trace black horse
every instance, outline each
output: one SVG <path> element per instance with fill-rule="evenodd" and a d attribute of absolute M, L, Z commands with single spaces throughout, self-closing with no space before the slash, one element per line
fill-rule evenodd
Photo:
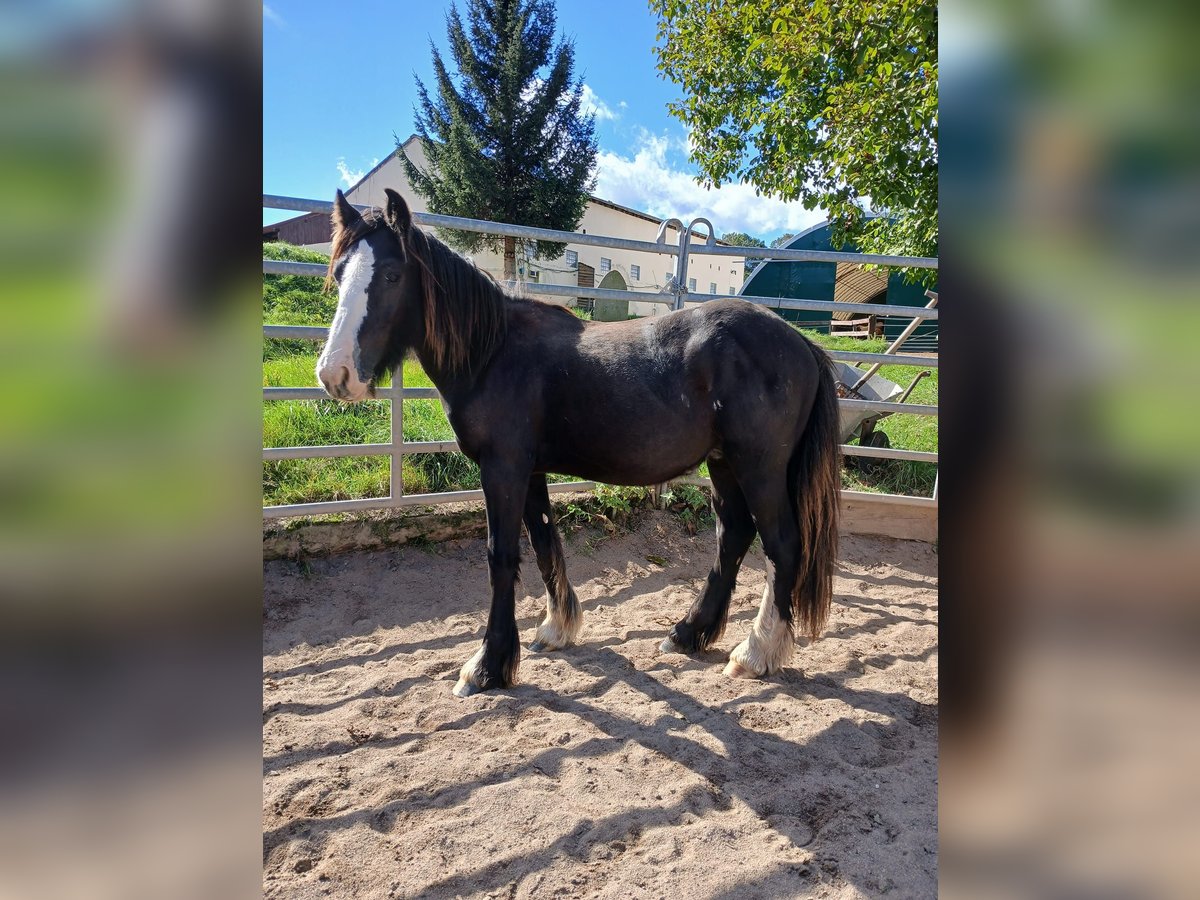
<path fill-rule="evenodd" d="M 360 213 L 337 192 L 329 282 L 338 284 L 339 306 L 316 372 L 330 396 L 352 402 L 373 395 L 375 381 L 413 351 L 437 387 L 462 451 L 480 466 L 487 513 L 492 602 L 483 644 L 462 669 L 454 692 L 460 696 L 513 683 L 521 653 L 514 609 L 521 522 L 527 531 L 548 591 L 547 611 L 530 649 L 552 651 L 572 644 L 583 622 L 580 605 L 566 574 L 563 553 L 548 497 L 546 472 L 561 473 L 613 484 L 644 485 L 666 482 L 707 461 L 712 480 L 719 552 L 705 587 L 684 618 L 672 627 L 662 649 L 692 652 L 706 648 L 722 634 L 738 569 L 757 531 L 768 560 L 767 588 L 749 637 L 731 653 L 726 675 L 756 677 L 775 672 L 789 661 L 794 647 L 793 625 L 815 640 L 828 617 L 836 550 L 840 475 L 837 398 L 828 356 L 770 311 L 740 300 L 720 300 L 653 318 L 616 323 L 585 323 L 563 308 L 510 296 L 474 265 L 414 226 L 404 198 L 388 189 L 386 210 Z"/>

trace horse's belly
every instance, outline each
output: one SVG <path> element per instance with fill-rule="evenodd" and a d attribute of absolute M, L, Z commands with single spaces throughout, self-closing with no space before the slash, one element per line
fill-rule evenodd
<path fill-rule="evenodd" d="M 692 423 L 676 423 L 663 421 L 659 427 L 634 430 L 617 426 L 609 428 L 573 428 L 568 424 L 548 430 L 539 459 L 539 469 L 615 484 L 642 485 L 660 483 L 698 466 L 712 448 L 711 430 Z"/>

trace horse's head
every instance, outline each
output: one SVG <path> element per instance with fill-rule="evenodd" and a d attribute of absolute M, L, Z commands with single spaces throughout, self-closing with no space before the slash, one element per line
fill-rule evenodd
<path fill-rule="evenodd" d="M 376 381 L 419 340 L 421 324 L 421 268 L 411 249 L 412 218 L 403 197 L 387 188 L 387 209 L 358 212 L 338 190 L 333 211 L 333 237 L 329 275 L 338 288 L 338 305 L 329 336 L 317 363 L 316 374 L 326 391 L 334 398 L 355 402 L 374 395 Z"/>

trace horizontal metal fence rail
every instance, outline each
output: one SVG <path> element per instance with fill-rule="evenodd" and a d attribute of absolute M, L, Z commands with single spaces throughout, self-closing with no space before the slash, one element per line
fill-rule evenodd
<path fill-rule="evenodd" d="M 691 252 L 722 256 L 733 256 L 760 259 L 769 261 L 834 262 L 913 268 L 938 269 L 938 258 L 898 256 L 849 252 L 727 246 L 706 243 L 692 246 Z"/>
<path fill-rule="evenodd" d="M 289 275 L 324 278 L 328 271 L 328 267 L 322 264 L 280 260 L 270 260 L 263 258 L 263 273 L 273 275 Z"/>
<path fill-rule="evenodd" d="M 871 363 L 882 361 L 890 365 L 906 365 L 933 368 L 939 367 L 939 359 L 935 356 L 895 354 L 885 355 L 880 353 L 851 351 L 826 351 L 831 358 L 844 361 Z M 328 328 L 321 326 L 305 326 L 263 325 L 264 337 L 270 339 L 293 339 L 322 341 L 327 338 Z M 322 397 L 327 396 L 323 391 L 317 389 Z M 416 398 L 406 394 L 406 400 Z"/>
<path fill-rule="evenodd" d="M 391 455 L 395 452 L 391 443 L 379 444 L 324 445 L 270 448 L 264 448 L 263 457 L 264 461 L 291 459 L 361 457 Z M 442 441 L 404 442 L 400 450 L 401 454 L 408 455 L 427 453 L 457 452 L 460 448 L 456 440 Z"/>
<path fill-rule="evenodd" d="M 523 283 L 520 288 L 523 293 L 536 295 L 564 297 L 580 297 L 590 299 L 604 299 L 627 300 L 644 303 L 652 303 L 673 306 L 674 300 L 672 296 L 659 293 L 641 292 L 625 290 L 593 288 L 544 283 Z"/>
<path fill-rule="evenodd" d="M 405 455 L 459 451 L 457 441 L 405 442 L 401 434 L 402 406 L 392 415 L 392 443 L 263 448 L 263 461 L 321 458 L 388 456 L 392 459 L 391 495 L 387 497 L 328 501 L 263 507 L 264 518 L 326 514 L 482 500 L 483 490 L 404 495 L 399 463 Z M 832 312 L 844 310 L 890 317 L 938 319 L 938 310 L 930 308 L 692 292 L 648 293 L 530 282 L 520 286 L 525 293 L 548 296 L 627 300 L 674 306 L 678 299 L 696 304 L 724 298 L 742 299 L 772 308 Z M 681 248 L 668 244 L 511 225 L 423 213 L 413 214 L 416 224 L 531 239 L 633 250 L 678 256 Z M 937 259 L 817 251 L 719 246 L 710 239 L 690 246 L 689 253 L 814 262 L 849 262 L 908 267 L 937 268 Z M 832 358 L 855 363 L 877 363 L 938 368 L 937 356 L 846 351 L 827 351 Z M 938 415 L 938 406 L 839 398 L 839 407 L 881 414 Z M 938 453 L 841 444 L 844 455 L 937 463 Z M 440 398 L 436 388 L 403 388 L 401 368 L 393 373 L 394 386 L 376 388 L 374 399 L 391 402 Z M 263 325 L 264 339 L 324 341 L 329 333 L 325 326 Z M 319 264 L 263 259 L 263 274 L 324 277 L 328 267 Z M 331 213 L 332 202 L 263 194 L 263 208 Z M 306 401 L 330 399 L 322 388 L 263 387 L 263 401 Z M 916 506 L 937 506 L 937 498 L 842 490 L 843 497 Z M 593 490 L 596 483 L 585 481 L 549 484 L 551 494 Z M 691 473 L 671 482 L 712 487 L 709 479 Z"/>
<path fill-rule="evenodd" d="M 936 463 L 938 459 L 938 454 L 933 452 L 916 451 L 894 448 L 863 447 L 858 445 L 848 445 L 844 444 L 839 446 L 843 455 L 861 457 L 872 457 L 886 459 L 894 459 Z"/>
<path fill-rule="evenodd" d="M 263 507 L 264 518 L 317 515 L 420 506 L 483 500 L 483 490 L 465 490 L 461 491 L 346 500 L 330 501 Z M 588 481 L 553 483 L 548 485 L 548 493 L 553 494 L 586 492 L 596 489 L 597 483 Z"/>
<path fill-rule="evenodd" d="M 933 320 L 938 319 L 938 310 L 885 304 L 852 303 L 841 301 L 825 301 L 794 298 L 774 298 L 751 295 L 723 294 L 706 294 L 690 292 L 683 295 L 685 302 L 701 303 L 722 299 L 740 299 L 774 308 L 829 312 L 848 311 L 877 316 L 911 318 L 920 309 L 923 318 Z M 521 285 L 523 292 L 536 295 L 601 299 L 623 299 L 669 305 L 674 303 L 674 296 L 623 290 L 605 289 L 543 283 L 528 282 Z M 263 259 L 263 273 L 275 275 L 297 275 L 324 278 L 328 267 L 318 264 Z"/>
<path fill-rule="evenodd" d="M 842 489 L 840 493 L 843 499 L 849 499 L 908 506 L 934 508 L 938 506 L 937 497 L 926 497 L 885 493 L 880 493 Z M 683 484 L 711 488 L 712 484 L 711 480 L 697 475 L 684 475 L 673 480 L 672 484 Z"/>
<path fill-rule="evenodd" d="M 392 444 L 352 444 L 348 445 L 323 445 L 271 448 L 264 448 L 263 455 L 264 461 L 291 459 L 390 456 L 393 452 Z M 938 458 L 936 453 L 901 449 L 865 447 L 844 444 L 839 446 L 843 455 L 917 461 L 936 463 Z M 405 442 L 402 448 L 404 454 L 455 452 L 460 450 L 457 440 L 443 441 Z"/>
<path fill-rule="evenodd" d="M 553 242 L 628 249 L 675 256 L 679 253 L 678 247 L 663 243 L 569 232 L 534 227 L 495 223 L 481 220 L 426 213 L 413 212 L 411 217 L 414 223 L 419 225 Z M 263 195 L 263 207 L 309 212 L 332 213 L 333 202 L 284 197 L 274 195 Z M 353 204 L 360 211 L 369 210 L 370 206 Z"/>
<path fill-rule="evenodd" d="M 264 387 L 264 400 L 327 400 L 331 399 L 325 389 L 317 388 Z M 435 388 L 403 388 L 403 399 L 407 400 L 422 399 L 438 399 L 440 395 Z M 376 388 L 375 399 L 382 400 L 390 400 L 394 398 L 394 391 L 391 386 Z"/>
<path fill-rule="evenodd" d="M 638 250 L 679 256 L 679 248 L 662 242 L 651 242 L 507 224 L 426 213 L 412 213 L 415 224 L 536 240 Z M 838 262 L 883 265 L 897 267 L 938 269 L 938 258 L 933 258 L 854 253 L 850 252 L 759 248 L 722 245 L 713 242 L 698 244 L 689 251 L 694 254 L 714 255 L 805 262 Z M 263 194 L 262 206 L 267 208 L 309 212 L 333 213 L 333 202 Z M 368 205 L 353 204 L 360 211 L 371 209 Z"/>
<path fill-rule="evenodd" d="M 917 366 L 925 368 L 939 368 L 939 359 L 935 356 L 893 354 L 886 356 L 878 353 L 851 351 L 826 351 L 831 358 L 841 361 L 871 363 L 884 359 L 888 365 L 898 365 Z"/>
<path fill-rule="evenodd" d="M 915 307 L 883 304 L 853 303 L 842 301 L 825 301 L 796 298 L 774 298 L 751 295 L 723 294 L 704 294 L 689 292 L 684 295 L 685 302 L 696 302 L 700 303 L 723 299 L 739 299 L 776 309 L 788 309 L 829 312 L 847 311 L 866 315 L 911 318 L 919 312 L 925 319 L 938 319 L 937 310 L 927 310 L 923 307 Z"/>

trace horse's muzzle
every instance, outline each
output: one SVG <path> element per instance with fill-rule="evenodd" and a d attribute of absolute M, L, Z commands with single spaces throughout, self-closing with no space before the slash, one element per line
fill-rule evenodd
<path fill-rule="evenodd" d="M 326 392 L 332 397 L 339 399 L 347 399 L 349 395 L 348 384 L 351 374 L 348 366 L 342 365 L 340 366 L 331 366 L 323 368 L 318 372 L 318 376 Z"/>
<path fill-rule="evenodd" d="M 343 364 L 325 366 L 320 368 L 317 373 L 319 380 L 326 391 L 332 398 L 348 402 L 357 402 L 367 398 L 375 396 L 375 386 L 373 380 L 365 383 L 354 377 L 350 368 Z"/>

